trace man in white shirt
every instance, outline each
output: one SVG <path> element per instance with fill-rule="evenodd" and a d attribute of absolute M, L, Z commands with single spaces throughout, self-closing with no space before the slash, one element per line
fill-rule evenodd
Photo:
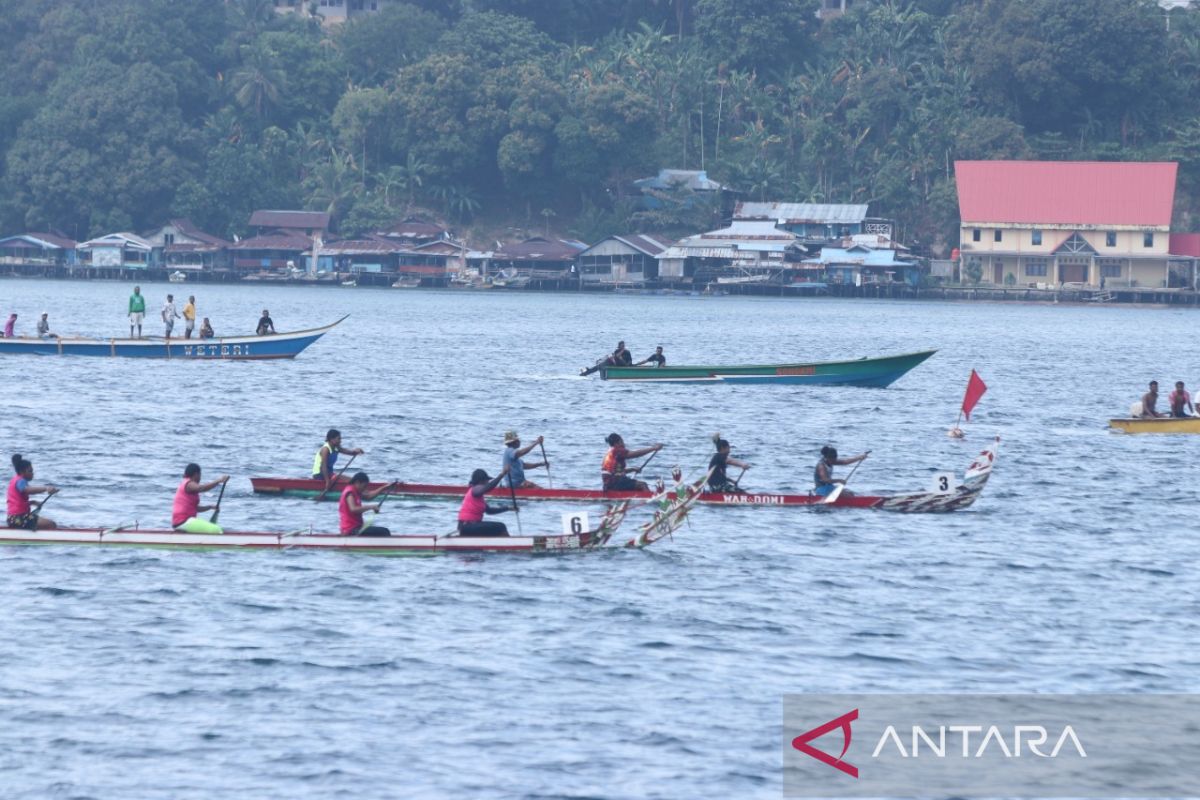
<path fill-rule="evenodd" d="M 50 331 L 47 312 L 43 312 L 37 324 L 37 334 L 39 338 L 57 338 L 57 335 Z"/>
<path fill-rule="evenodd" d="M 176 310 L 173 300 L 173 295 L 168 294 L 167 299 L 163 306 L 161 314 L 165 327 L 165 338 L 170 339 L 175 319 L 179 319 L 180 317 Z"/>

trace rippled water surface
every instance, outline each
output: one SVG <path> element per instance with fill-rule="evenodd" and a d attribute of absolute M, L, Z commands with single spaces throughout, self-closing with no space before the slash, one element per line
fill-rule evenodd
<path fill-rule="evenodd" d="M 340 427 L 373 477 L 462 483 L 473 468 L 498 469 L 505 429 L 546 436 L 555 485 L 595 486 L 606 433 L 619 430 L 630 444 L 668 443 L 652 468 L 701 468 L 718 429 L 753 466 L 742 482 L 755 490 L 802 491 L 822 443 L 874 452 L 852 481 L 860 489 L 924 489 L 934 469 L 961 470 L 993 434 L 1004 438 L 992 483 L 972 510 L 940 517 L 749 508 L 700 508 L 682 533 L 648 551 L 614 551 L 553 558 L 504 556 L 385 559 L 326 553 L 199 553 L 49 547 L 0 550 L 0 795 L 6 798 L 413 797 L 779 797 L 782 694 L 802 691 L 1196 691 L 1200 686 L 1197 640 L 1197 437 L 1120 437 L 1104 429 L 1154 379 L 1198 384 L 1195 310 L 913 303 L 798 299 L 612 296 L 196 286 L 200 310 L 222 334 L 250 330 L 265 305 L 282 331 L 352 317 L 292 363 L 208 363 L 4 356 L 3 448 L 32 457 L 40 479 L 65 487 L 45 510 L 61 524 L 165 526 L 182 465 L 199 460 L 208 476 L 233 474 L 220 519 L 227 528 L 290 529 L 336 525 L 334 505 L 252 496 L 249 475 L 304 475 L 327 427 Z M 640 359 L 661 343 L 672 363 L 833 359 L 939 347 L 940 353 L 887 390 L 752 386 L 620 386 L 574 376 L 623 337 Z M 129 285 L 0 281 L 0 312 L 18 311 L 27 331 L 45 309 L 59 331 L 121 336 Z M 380 521 L 407 533 L 451 530 L 454 504 L 394 500 Z M 962 443 L 945 437 L 973 366 L 991 385 Z M 564 506 L 543 503 L 522 512 L 524 530 L 558 531 Z M 149 285 L 149 308 L 156 311 L 169 287 Z"/>

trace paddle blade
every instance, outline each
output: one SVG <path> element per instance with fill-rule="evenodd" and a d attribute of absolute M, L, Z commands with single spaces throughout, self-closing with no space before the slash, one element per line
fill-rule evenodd
<path fill-rule="evenodd" d="M 822 504 L 834 504 L 840 497 L 845 488 L 845 484 L 839 484 L 823 499 Z"/>

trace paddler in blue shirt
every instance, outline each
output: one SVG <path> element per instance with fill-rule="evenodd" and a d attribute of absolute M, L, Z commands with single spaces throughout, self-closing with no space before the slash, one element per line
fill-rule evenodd
<path fill-rule="evenodd" d="M 340 431 L 336 429 L 330 429 L 327 433 L 325 441 L 318 450 L 314 458 L 312 474 L 314 479 L 323 480 L 327 491 L 331 486 L 335 476 L 334 467 L 339 454 L 355 456 L 365 453 L 361 448 L 344 448 L 341 443 L 342 439 Z"/>
<path fill-rule="evenodd" d="M 525 470 L 549 466 L 549 461 L 526 463 L 521 459 L 544 441 L 541 435 L 527 447 L 521 448 L 521 444 L 518 434 L 514 431 L 509 431 L 504 434 L 505 450 L 503 456 L 502 465 L 507 471 L 509 487 L 514 489 L 529 488 L 541 488 L 525 478 Z"/>
<path fill-rule="evenodd" d="M 814 493 L 822 497 L 827 496 L 840 484 L 844 484 L 845 480 L 833 478 L 833 467 L 851 465 L 862 461 L 868 456 L 869 452 L 865 452 L 857 456 L 843 459 L 839 458 L 837 449 L 828 445 L 821 448 L 821 459 L 814 469 Z M 853 493 L 848 490 L 842 490 L 842 496 L 853 496 Z"/>

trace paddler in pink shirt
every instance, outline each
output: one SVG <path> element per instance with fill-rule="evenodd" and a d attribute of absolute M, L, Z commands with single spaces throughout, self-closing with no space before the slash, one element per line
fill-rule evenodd
<path fill-rule="evenodd" d="M 14 529 L 33 530 L 53 529 L 57 527 L 54 521 L 41 515 L 33 509 L 29 499 L 30 495 L 43 494 L 48 495 L 47 499 L 57 493 L 58 489 L 52 486 L 36 486 L 30 483 L 34 477 L 33 465 L 19 454 L 12 457 L 15 474 L 8 485 L 7 492 L 7 527 Z"/>
<path fill-rule="evenodd" d="M 172 527 L 179 532 L 202 534 L 223 534 L 223 529 L 212 521 L 199 518 L 198 513 L 219 507 L 219 503 L 213 506 L 200 505 L 200 494 L 228 482 L 230 475 L 224 475 L 217 479 L 206 483 L 201 483 L 201 469 L 198 464 L 190 463 L 185 467 L 184 476 L 177 488 L 174 499 L 172 514 Z"/>
<path fill-rule="evenodd" d="M 367 504 L 362 501 L 373 499 L 394 487 L 396 483 L 389 484 L 368 491 L 369 477 L 365 472 L 358 472 L 351 479 L 349 484 L 342 490 L 338 507 L 339 511 L 340 533 L 344 535 L 376 537 L 387 537 L 391 535 L 390 530 L 385 527 L 365 524 L 363 514 L 368 510 L 378 514 L 381 509 L 382 502 L 374 504 Z"/>

